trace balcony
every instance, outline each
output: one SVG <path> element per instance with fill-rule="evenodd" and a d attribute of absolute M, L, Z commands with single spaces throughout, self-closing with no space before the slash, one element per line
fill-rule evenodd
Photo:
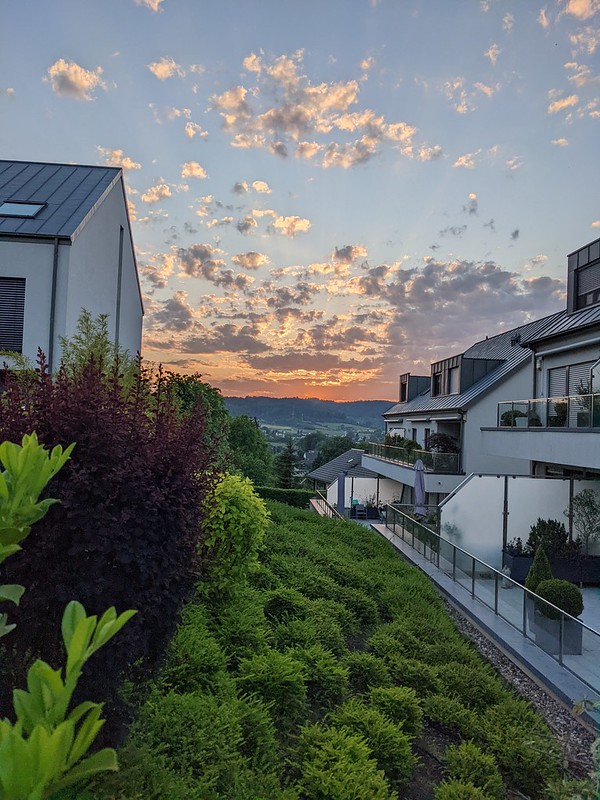
<path fill-rule="evenodd" d="M 502 402 L 498 404 L 497 427 L 530 428 L 600 429 L 600 394 L 589 394 L 515 401 Z"/>
<path fill-rule="evenodd" d="M 437 453 L 420 450 L 408 451 L 400 447 L 370 443 L 362 458 L 362 465 L 379 475 L 408 486 L 414 486 L 415 475 L 414 464 L 420 458 L 425 468 L 425 491 L 446 494 L 454 490 L 464 477 L 461 472 L 461 458 L 459 453 Z"/>
<path fill-rule="evenodd" d="M 443 453 L 433 452 L 416 449 L 408 451 L 401 447 L 395 446 L 370 443 L 366 454 L 392 461 L 413 468 L 418 458 L 423 462 L 426 472 L 430 472 L 450 474 L 456 474 L 460 472 L 460 453 Z"/>
<path fill-rule="evenodd" d="M 496 427 L 482 428 L 482 445 L 485 452 L 492 455 L 586 470 L 600 471 L 599 441 L 593 434 L 600 434 L 600 393 L 555 397 L 503 402 L 498 404 Z"/>

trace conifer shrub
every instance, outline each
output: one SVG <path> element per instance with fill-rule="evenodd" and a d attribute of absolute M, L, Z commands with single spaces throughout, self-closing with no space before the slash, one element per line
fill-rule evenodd
<path fill-rule="evenodd" d="M 433 694 L 439 693 L 442 689 L 442 684 L 437 672 L 436 668 L 416 659 L 393 655 L 385 660 L 394 683 L 398 685 L 412 687 L 420 698 Z"/>
<path fill-rule="evenodd" d="M 248 577 L 248 582 L 253 588 L 264 590 L 270 590 L 278 588 L 281 584 L 279 579 L 266 564 L 259 564 L 258 566 L 250 571 Z"/>
<path fill-rule="evenodd" d="M 383 772 L 379 770 L 368 746 L 364 739 L 349 732 L 332 727 L 325 728 L 319 725 L 308 725 L 301 729 L 298 745 L 299 778 L 296 787 L 300 800 L 392 800 L 396 796 L 391 790 Z"/>
<path fill-rule="evenodd" d="M 370 653 L 355 651 L 347 654 L 342 660 L 343 665 L 348 671 L 348 679 L 352 691 L 357 694 L 367 694 L 372 688 L 392 685 L 390 673 L 384 661 Z"/>
<path fill-rule="evenodd" d="M 447 749 L 445 755 L 447 769 L 451 779 L 459 780 L 466 783 L 470 783 L 479 788 L 488 796 L 500 800 L 505 797 L 506 791 L 502 778 L 493 756 L 486 754 L 472 742 L 466 741 L 457 746 L 451 744 Z"/>
<path fill-rule="evenodd" d="M 329 614 L 327 605 L 320 601 L 307 601 L 308 605 L 306 611 L 306 622 L 313 626 L 315 633 L 315 637 L 314 641 L 320 644 L 326 649 L 331 651 L 338 656 L 341 656 L 347 652 L 346 639 L 345 633 L 337 620 Z"/>
<path fill-rule="evenodd" d="M 271 635 L 263 610 L 263 593 L 241 584 L 238 589 L 217 603 L 211 603 L 209 607 L 209 628 L 227 658 L 230 669 L 236 669 L 240 660 L 266 651 L 270 645 Z"/>
<path fill-rule="evenodd" d="M 221 693 L 231 681 L 226 671 L 227 659 L 217 642 L 208 630 L 207 613 L 200 604 L 190 604 L 184 610 L 180 624 L 167 650 L 165 662 L 161 671 L 161 685 L 182 694 L 195 691 Z"/>
<path fill-rule="evenodd" d="M 542 546 L 538 546 L 535 552 L 533 562 L 526 577 L 525 583 L 525 587 L 535 593 L 540 582 L 553 578 L 551 567 L 547 556 Z"/>
<path fill-rule="evenodd" d="M 283 652 L 293 648 L 299 648 L 308 647 L 316 642 L 320 642 L 316 626 L 309 620 L 295 618 L 276 626 L 273 632 L 273 641 L 275 648 Z M 339 629 L 339 645 L 343 650 L 344 644 L 344 637 Z"/>
<path fill-rule="evenodd" d="M 238 668 L 237 681 L 239 689 L 243 694 L 254 695 L 270 707 L 274 718 L 280 728 L 285 729 L 293 727 L 306 712 L 307 690 L 305 682 L 307 676 L 304 664 L 287 653 L 281 653 L 275 650 L 268 650 L 264 653 L 242 660 Z"/>
<path fill-rule="evenodd" d="M 335 621 L 341 628 L 345 636 L 349 636 L 358 632 L 360 625 L 355 615 L 343 603 L 330 599 L 317 598 L 308 602 L 313 616 L 319 618 L 329 618 Z"/>
<path fill-rule="evenodd" d="M 302 509 L 307 509 L 310 500 L 316 495 L 313 491 L 304 489 L 286 489 L 273 487 L 259 486 L 255 486 L 255 490 L 258 495 L 264 499 L 272 500 Z"/>
<path fill-rule="evenodd" d="M 18 626 L 12 635 L 11 652 L 2 653 L 3 673 L 19 671 L 31 656 L 31 643 L 35 643 L 35 655 L 53 664 L 60 660 L 60 644 L 54 632 L 59 628 L 61 610 L 75 596 L 91 614 L 103 613 L 108 598 L 118 608 L 137 608 L 136 616 L 109 650 L 100 652 L 82 678 L 78 693 L 109 702 L 109 721 L 101 736 L 115 744 L 123 735 L 124 708 L 112 704 L 124 675 L 138 681 L 155 672 L 175 627 L 180 609 L 191 593 L 201 567 L 196 547 L 207 498 L 215 484 L 214 453 L 205 440 L 205 412 L 200 405 L 182 417 L 162 375 L 150 377 L 139 367 L 127 382 L 117 367 L 108 375 L 102 363 L 93 359 L 49 377 L 42 357 L 39 372 L 17 377 L 8 372 L 0 399 L 0 440 L 19 441 L 24 433 L 35 429 L 45 447 L 78 443 L 69 462 L 53 482 L 53 493 L 60 501 L 36 527 L 36 546 L 15 555 L 5 570 L 11 581 L 31 587 L 14 615 Z M 4 681 L 4 707 L 8 702 Z"/>
<path fill-rule="evenodd" d="M 402 730 L 409 736 L 419 738 L 423 731 L 423 712 L 420 701 L 413 689 L 408 687 L 397 686 L 395 687 L 377 687 L 372 689 L 370 693 L 370 702 L 375 708 L 396 724 L 401 726 Z"/>
<path fill-rule="evenodd" d="M 351 699 L 328 715 L 328 721 L 337 728 L 346 728 L 349 732 L 364 737 L 380 769 L 382 769 L 393 787 L 399 788 L 408 784 L 417 761 L 411 749 L 411 739 L 403 731 L 401 727 L 393 722 L 378 710 L 367 706 L 357 699 Z"/>
<path fill-rule="evenodd" d="M 463 704 L 476 710 L 483 710 L 489 706 L 499 702 L 505 697 L 505 691 L 500 681 L 491 669 L 482 663 L 476 666 L 460 663 L 451 662 L 437 666 L 437 672 L 446 694 L 453 696 L 460 700 Z"/>
<path fill-rule="evenodd" d="M 348 692 L 348 671 L 331 652 L 325 649 L 319 643 L 304 647 L 297 647 L 289 651 L 290 655 L 305 666 L 307 692 L 309 701 L 316 707 L 321 708 L 330 708 L 342 702 Z"/>
<path fill-rule="evenodd" d="M 267 620 L 275 623 L 286 622 L 293 618 L 304 618 L 306 613 L 307 601 L 301 593 L 296 590 L 283 586 L 265 593 L 264 606 L 264 614 Z"/>
<path fill-rule="evenodd" d="M 449 730 L 457 730 L 463 738 L 479 740 L 483 738 L 482 725 L 477 714 L 471 709 L 462 704 L 458 699 L 442 694 L 432 694 L 422 699 L 423 710 L 426 718 Z"/>
<path fill-rule="evenodd" d="M 434 800 L 491 800 L 490 796 L 486 794 L 483 790 L 475 786 L 470 782 L 465 782 L 457 779 L 453 779 L 448 781 L 444 781 L 434 789 Z"/>

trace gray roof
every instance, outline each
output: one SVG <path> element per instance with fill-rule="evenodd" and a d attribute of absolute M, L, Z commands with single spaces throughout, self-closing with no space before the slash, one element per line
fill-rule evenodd
<path fill-rule="evenodd" d="M 352 448 L 344 453 L 325 464 L 308 473 L 306 477 L 326 483 L 328 485 L 335 481 L 341 472 L 347 472 L 349 476 L 360 477 L 377 477 L 376 473 L 363 467 L 361 463 L 361 458 L 364 452 L 363 450 L 356 448 Z"/>
<path fill-rule="evenodd" d="M 531 355 L 528 350 L 520 346 L 526 338 L 534 336 L 564 313 L 559 312 L 476 343 L 462 353 L 464 358 L 477 359 L 502 359 L 503 363 L 490 372 L 462 393 L 458 394 L 430 397 L 429 390 L 410 401 L 397 404 L 384 413 L 384 417 L 407 416 L 424 412 L 453 412 L 466 409 L 497 384 L 530 359 Z"/>
<path fill-rule="evenodd" d="M 5 235 L 21 237 L 56 237 L 73 239 L 88 217 L 120 178 L 122 173 L 121 168 L 0 160 L 0 202 L 37 202 L 46 204 L 34 218 L 0 217 L 0 236 Z"/>
<path fill-rule="evenodd" d="M 528 336 L 522 343 L 527 345 L 547 339 L 578 331 L 585 328 L 595 326 L 600 326 L 600 304 L 592 307 L 580 310 L 574 313 L 569 314 L 565 311 L 555 316 L 541 329 Z"/>

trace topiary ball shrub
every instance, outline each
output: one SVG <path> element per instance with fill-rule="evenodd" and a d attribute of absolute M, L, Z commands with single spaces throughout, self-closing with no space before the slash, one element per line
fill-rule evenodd
<path fill-rule="evenodd" d="M 303 800 L 382 800 L 393 800 L 397 794 L 392 793 L 383 772 L 378 769 L 376 761 L 372 757 L 371 751 L 364 739 L 349 732 L 332 727 L 324 728 L 319 725 L 308 725 L 301 730 L 298 745 L 298 758 L 300 774 L 296 787 L 299 797 Z"/>
<path fill-rule="evenodd" d="M 526 578 L 525 583 L 525 587 L 535 593 L 540 582 L 551 579 L 553 576 L 549 561 L 543 547 L 539 546 L 535 552 L 534 559 Z"/>
<path fill-rule="evenodd" d="M 414 690 L 410 687 L 398 686 L 396 687 L 376 687 L 370 691 L 370 700 L 372 705 L 392 721 L 401 726 L 403 731 L 408 735 L 417 738 L 423 733 L 423 711 L 419 700 Z"/>
<path fill-rule="evenodd" d="M 490 800 L 490 796 L 486 794 L 483 790 L 469 782 L 454 780 L 445 781 L 438 785 L 434 790 L 434 800 Z"/>
<path fill-rule="evenodd" d="M 494 757 L 486 754 L 472 742 L 463 742 L 457 746 L 452 745 L 447 748 L 445 755 L 447 769 L 451 779 L 470 783 L 484 791 L 487 796 L 501 800 L 505 797 L 506 792 L 503 781 Z"/>
<path fill-rule="evenodd" d="M 271 707 L 273 716 L 278 724 L 285 729 L 292 727 L 306 711 L 307 690 L 305 683 L 305 666 L 290 655 L 273 650 L 240 661 L 237 682 L 241 692 L 254 695 Z"/>
<path fill-rule="evenodd" d="M 377 657 L 369 653 L 359 652 L 352 652 L 345 656 L 342 661 L 343 666 L 348 670 L 348 678 L 350 687 L 355 694 L 367 694 L 373 687 L 391 686 L 391 680 L 389 671 L 385 663 Z"/>
<path fill-rule="evenodd" d="M 541 581 L 538 585 L 537 589 L 537 593 L 540 597 L 556 606 L 568 614 L 573 617 L 578 617 L 584 609 L 583 598 L 582 594 L 578 587 L 568 581 L 560 579 L 553 579 Z M 538 603 L 539 609 L 543 615 L 551 619 L 560 619 L 560 613 L 542 603 Z"/>
<path fill-rule="evenodd" d="M 367 743 L 380 769 L 382 769 L 390 782 L 396 788 L 406 786 L 409 782 L 417 761 L 411 749 L 411 740 L 398 726 L 377 710 L 369 707 L 357 699 L 352 699 L 329 714 L 328 719 L 335 727 L 345 728 L 351 733 L 362 736 Z"/>
<path fill-rule="evenodd" d="M 319 708 L 329 708 L 342 703 L 348 692 L 348 669 L 341 664 L 333 654 L 317 643 L 312 646 L 290 650 L 288 654 L 304 665 L 305 669 L 308 698 L 311 703 Z"/>

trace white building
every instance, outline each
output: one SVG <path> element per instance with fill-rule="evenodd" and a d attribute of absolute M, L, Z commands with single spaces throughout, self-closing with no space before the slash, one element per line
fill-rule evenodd
<path fill-rule="evenodd" d="M 60 337 L 71 337 L 83 307 L 95 317 L 107 313 L 110 335 L 114 342 L 134 355 L 141 349 L 143 308 L 122 173 L 120 168 L 0 160 L 0 351 L 16 351 L 35 361 L 39 347 L 44 350 L 51 370 L 60 363 Z"/>

